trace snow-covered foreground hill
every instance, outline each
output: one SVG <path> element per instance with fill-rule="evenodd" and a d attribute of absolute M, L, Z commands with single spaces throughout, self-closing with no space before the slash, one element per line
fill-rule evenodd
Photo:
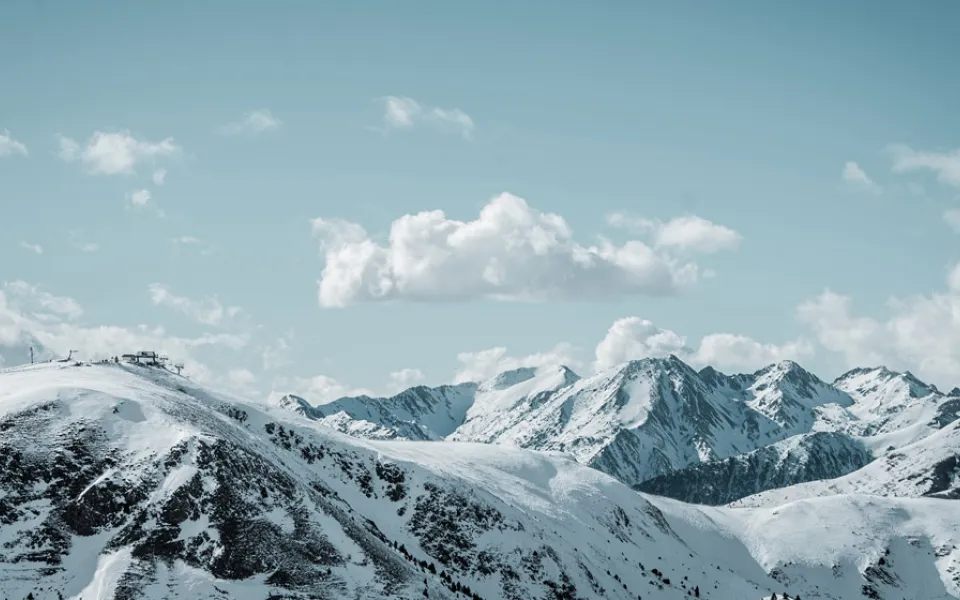
<path fill-rule="evenodd" d="M 774 591 L 809 598 L 957 598 L 960 527 L 952 501 L 919 499 L 884 499 L 840 495 L 754 509 L 706 508 L 640 495 L 616 480 L 562 455 L 473 443 L 374 441 L 348 437 L 286 411 L 213 392 L 159 369 L 105 365 L 54 364 L 0 371 L 0 597 L 8 598 L 195 598 L 614 598 L 675 599 L 691 597 L 758 600 Z"/>

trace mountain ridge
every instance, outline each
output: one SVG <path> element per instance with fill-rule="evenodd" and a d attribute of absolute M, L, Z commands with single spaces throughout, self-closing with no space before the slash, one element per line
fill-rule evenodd
<path fill-rule="evenodd" d="M 379 441 L 347 436 L 281 408 L 225 395 L 155 367 L 71 362 L 0 370 L 0 462 L 6 475 L 0 485 L 0 590 L 6 597 L 167 599 L 360 598 L 519 598 L 680 600 L 699 592 L 701 598 L 761 598 L 773 591 L 836 600 L 868 596 L 888 600 L 905 596 L 935 600 L 960 597 L 960 535 L 953 510 L 942 500 L 837 495 L 799 499 L 784 505 L 744 509 L 700 507 L 636 493 L 618 481 L 565 455 L 478 443 Z"/>

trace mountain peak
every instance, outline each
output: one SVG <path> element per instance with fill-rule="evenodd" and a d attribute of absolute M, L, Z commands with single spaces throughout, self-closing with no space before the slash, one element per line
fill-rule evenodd
<path fill-rule="evenodd" d="M 869 391 L 876 391 L 884 387 L 887 391 L 887 395 L 905 396 L 911 398 L 921 398 L 940 393 L 935 386 L 926 383 L 920 380 L 909 371 L 899 372 L 890 369 L 883 365 L 870 368 L 855 368 L 839 376 L 832 384 L 837 388 L 855 395 L 862 395 Z"/>

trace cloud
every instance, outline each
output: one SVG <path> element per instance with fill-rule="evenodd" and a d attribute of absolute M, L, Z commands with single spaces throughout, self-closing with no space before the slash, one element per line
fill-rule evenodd
<path fill-rule="evenodd" d="M 84 147 L 69 137 L 59 136 L 60 158 L 68 162 L 80 161 L 88 173 L 98 175 L 126 175 L 135 174 L 138 166 L 143 163 L 154 163 L 158 160 L 173 157 L 180 154 L 182 150 L 171 137 L 155 142 L 135 139 L 128 130 L 117 132 L 107 132 L 95 131 Z"/>
<path fill-rule="evenodd" d="M 152 197 L 151 192 L 147 189 L 138 189 L 128 193 L 127 199 L 131 206 L 140 207 L 145 207 L 150 204 Z"/>
<path fill-rule="evenodd" d="M 425 380 L 425 376 L 423 372 L 418 369 L 412 368 L 406 368 L 401 370 L 389 373 L 389 378 L 388 389 L 392 392 L 396 393 L 405 390 L 421 383 Z"/>
<path fill-rule="evenodd" d="M 165 182 L 167 171 L 165 168 L 158 168 L 153 171 L 152 177 L 152 181 L 157 187 L 162 186 Z"/>
<path fill-rule="evenodd" d="M 202 325 L 219 326 L 227 320 L 234 318 L 242 312 L 241 308 L 234 306 L 224 307 L 217 297 L 208 297 L 197 300 L 175 295 L 164 284 L 154 283 L 147 287 L 151 301 L 156 306 L 164 306 L 178 311 Z"/>
<path fill-rule="evenodd" d="M 34 244 L 26 241 L 20 241 L 19 246 L 36 254 L 43 254 L 44 250 L 42 246 L 38 244 Z"/>
<path fill-rule="evenodd" d="M 945 152 L 931 151 L 917 151 L 905 145 L 896 144 L 888 147 L 886 151 L 893 161 L 892 171 L 899 173 L 918 171 L 924 170 L 933 172 L 942 183 L 955 187 L 960 187 L 960 149 Z"/>
<path fill-rule="evenodd" d="M 178 236 L 180 237 L 171 238 L 171 242 L 176 245 L 193 245 L 200 244 L 201 240 L 193 236 Z"/>
<path fill-rule="evenodd" d="M 27 147 L 21 142 L 13 138 L 8 130 L 3 130 L 0 134 L 0 158 L 10 157 L 16 155 L 27 156 L 28 154 Z"/>
<path fill-rule="evenodd" d="M 651 358 L 663 358 L 674 355 L 695 367 L 713 366 L 719 369 L 751 372 L 773 363 L 788 359 L 800 361 L 814 356 L 813 344 L 801 339 L 781 345 L 761 343 L 747 336 L 727 333 L 714 333 L 703 337 L 698 346 L 690 345 L 686 337 L 672 330 L 659 327 L 647 319 L 631 316 L 615 320 L 595 348 L 593 362 L 588 365 L 581 358 L 579 349 L 567 343 L 560 343 L 549 351 L 522 356 L 509 356 L 505 347 L 496 347 L 480 351 L 460 353 L 457 358 L 461 365 L 453 377 L 456 383 L 485 380 L 505 371 L 523 367 L 537 367 L 555 365 L 565 365 L 580 373 L 599 372 L 629 361 Z"/>
<path fill-rule="evenodd" d="M 68 230 L 68 235 L 70 242 L 73 247 L 81 252 L 88 253 L 96 252 L 101 247 L 98 243 L 90 241 L 86 241 L 82 239 L 82 232 L 75 230 Z"/>
<path fill-rule="evenodd" d="M 248 336 L 231 334 L 207 334 L 193 338 L 170 335 L 161 327 L 146 326 L 124 327 L 106 325 L 88 326 L 76 322 L 83 312 L 78 302 L 70 298 L 55 296 L 27 283 L 15 282 L 13 288 L 0 289 L 0 356 L 11 358 L 15 363 L 30 359 L 26 347 L 34 346 L 39 360 L 64 356 L 73 348 L 81 359 L 97 360 L 143 349 L 155 350 L 185 364 L 187 374 L 203 383 L 220 384 L 221 380 L 207 365 L 197 359 L 195 352 L 201 349 L 222 349 L 236 352 L 248 344 Z"/>
<path fill-rule="evenodd" d="M 870 178 L 867 174 L 856 162 L 849 161 L 845 163 L 842 173 L 842 180 L 851 188 L 872 193 L 880 193 L 883 188 Z"/>
<path fill-rule="evenodd" d="M 659 248 L 697 252 L 709 254 L 738 248 L 743 238 L 739 233 L 727 227 L 693 215 L 674 218 L 666 222 L 648 219 L 624 212 L 615 212 L 607 215 L 607 222 L 610 226 L 641 234 L 646 234 L 652 237 L 652 243 Z"/>
<path fill-rule="evenodd" d="M 423 123 L 440 131 L 459 134 L 466 139 L 471 139 L 475 126 L 473 119 L 466 113 L 459 108 L 445 109 L 437 107 L 425 107 L 415 100 L 408 97 L 387 96 L 383 98 L 384 106 L 383 122 L 386 130 L 397 129 L 412 129 L 419 123 Z"/>
<path fill-rule="evenodd" d="M 261 356 L 264 370 L 275 370 L 291 364 L 290 353 L 290 346 L 286 337 L 280 337 L 273 343 L 264 347 Z"/>
<path fill-rule="evenodd" d="M 170 243 L 176 248 L 196 248 L 200 255 L 207 256 L 212 254 L 216 251 L 216 247 L 212 244 L 205 243 L 204 241 L 194 236 L 184 235 L 170 238 Z"/>
<path fill-rule="evenodd" d="M 960 383 L 960 263 L 946 273 L 946 290 L 936 293 L 889 300 L 888 305 L 889 315 L 883 320 L 854 314 L 852 298 L 828 290 L 798 307 L 798 315 L 801 321 L 811 328 L 821 345 L 843 357 L 846 366 L 884 365 L 894 369 L 908 369 L 921 378 L 948 389 Z"/>
<path fill-rule="evenodd" d="M 302 377 L 286 378 L 279 379 L 274 385 L 274 391 L 270 396 L 274 399 L 283 394 L 292 393 L 305 399 L 312 404 L 324 404 L 346 396 L 376 396 L 377 394 L 367 389 L 350 386 L 335 379 L 324 375 L 320 375 L 307 378 Z"/>
<path fill-rule="evenodd" d="M 673 237 L 666 247 L 656 249 L 637 239 L 618 246 L 604 239 L 588 246 L 574 240 L 572 230 L 561 216 L 532 209 L 523 199 L 504 192 L 490 200 L 474 221 L 460 221 L 448 218 L 443 211 L 437 210 L 402 216 L 393 222 L 385 245 L 376 241 L 358 224 L 335 219 L 314 218 L 311 225 L 325 263 L 317 291 L 321 307 L 342 307 L 353 303 L 402 299 L 426 301 L 450 301 L 483 298 L 511 301 L 540 301 L 550 298 L 608 298 L 620 295 L 670 295 L 692 286 L 699 279 L 699 267 L 670 253 L 680 242 Z M 714 248 L 705 241 L 687 242 L 691 247 Z"/>
<path fill-rule="evenodd" d="M 79 318 L 83 313 L 81 306 L 74 300 L 68 297 L 56 296 L 40 289 L 36 286 L 21 280 L 10 282 L 4 282 L 2 287 L 11 305 L 33 312 L 35 317 L 42 318 L 46 316 L 64 317 L 71 320 Z"/>
<path fill-rule="evenodd" d="M 689 345 L 686 337 L 668 329 L 661 328 L 648 320 L 636 316 L 619 319 L 612 324 L 605 336 L 596 347 L 594 369 L 600 371 L 627 361 L 648 358 L 660 358 L 675 355 L 693 366 L 701 367 L 709 365 L 717 368 L 753 371 L 767 365 L 787 359 L 801 361 L 814 355 L 814 350 L 810 341 L 798 340 L 781 345 L 761 343 L 747 336 L 728 333 L 715 333 L 704 336 L 696 348 Z"/>
<path fill-rule="evenodd" d="M 692 364 L 700 366 L 712 365 L 720 368 L 748 370 L 755 370 L 767 365 L 787 360 L 801 362 L 815 355 L 813 344 L 807 340 L 800 339 L 780 345 L 759 342 L 747 336 L 725 333 L 718 333 L 705 336 L 691 359 Z"/>
<path fill-rule="evenodd" d="M 943 220 L 951 229 L 957 233 L 960 233 L 960 209 L 951 209 L 943 212 Z"/>
<path fill-rule="evenodd" d="M 249 396 L 255 395 L 257 390 L 255 385 L 259 379 L 252 372 L 244 368 L 236 368 L 228 371 L 223 383 L 228 389 L 237 393 Z"/>
<path fill-rule="evenodd" d="M 82 252 L 89 253 L 96 252 L 100 247 L 98 243 L 94 242 L 74 242 L 74 247 Z"/>
<path fill-rule="evenodd" d="M 674 354 L 679 356 L 691 353 L 686 344 L 686 338 L 670 330 L 659 328 L 650 321 L 639 317 L 627 317 L 619 319 L 612 324 L 605 336 L 596 347 L 594 367 L 595 371 L 601 371 L 627 361 L 653 357 L 664 357 Z"/>
<path fill-rule="evenodd" d="M 142 188 L 131 191 L 127 194 L 126 199 L 128 208 L 140 211 L 146 211 L 154 213 L 158 218 L 165 218 L 165 212 L 157 206 L 153 199 L 152 194 L 149 189 Z"/>
<path fill-rule="evenodd" d="M 462 352 L 457 355 L 460 366 L 454 377 L 454 383 L 471 382 L 479 382 L 493 377 L 502 372 L 527 367 L 536 367 L 558 365 L 565 365 L 576 370 L 582 363 L 577 356 L 577 349 L 572 345 L 565 343 L 560 343 L 549 351 L 522 356 L 508 356 L 506 347 L 496 347 L 484 350 L 471 352 Z"/>
<path fill-rule="evenodd" d="M 218 129 L 218 133 L 229 136 L 240 135 L 254 135 L 279 129 L 284 124 L 281 120 L 273 115 L 268 109 L 261 109 L 246 113 L 242 119 L 238 121 L 229 123 Z"/>

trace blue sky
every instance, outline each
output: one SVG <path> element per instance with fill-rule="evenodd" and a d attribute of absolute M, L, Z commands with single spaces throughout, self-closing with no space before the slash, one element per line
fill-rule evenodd
<path fill-rule="evenodd" d="M 675 351 L 697 366 L 709 362 L 728 371 L 751 370 L 779 358 L 794 358 L 826 378 L 852 365 L 883 362 L 949 387 L 960 382 L 960 211 L 960 81 L 950 75 L 959 47 L 954 3 L 847 2 L 824 7 L 753 2 L 586 3 L 294 2 L 14 2 L 0 5 L 0 200 L 0 280 L 6 281 L 0 315 L 0 343 L 12 363 L 31 339 L 58 353 L 72 347 L 91 357 L 152 343 L 187 363 L 197 377 L 254 395 L 289 387 L 318 398 L 361 389 L 380 392 L 416 381 L 435 383 L 486 375 L 503 367 L 563 360 L 586 372 L 623 360 Z"/>

